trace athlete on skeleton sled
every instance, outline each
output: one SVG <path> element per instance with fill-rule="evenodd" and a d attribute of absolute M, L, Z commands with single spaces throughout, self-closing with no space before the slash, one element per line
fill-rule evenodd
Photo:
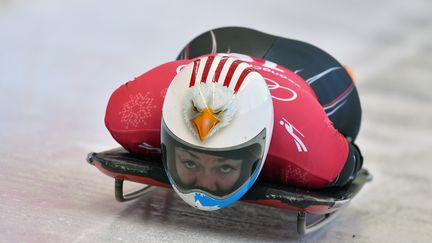
<path fill-rule="evenodd" d="M 179 56 L 179 60 L 160 65 L 117 89 L 110 98 L 105 119 L 106 126 L 117 141 L 128 151 L 145 157 L 161 155 L 170 182 L 178 194 L 190 205 L 205 210 L 212 210 L 228 206 L 242 197 L 257 179 L 274 184 L 294 186 L 313 189 L 346 185 L 352 181 L 362 166 L 362 156 L 354 142 L 360 126 L 361 109 L 355 86 L 347 70 L 325 52 L 306 43 L 274 37 L 268 41 L 266 35 L 256 41 L 257 45 L 248 48 L 248 43 L 241 44 L 228 39 L 233 37 L 227 33 L 237 29 L 224 28 L 205 33 L 190 43 Z M 208 54 L 202 46 L 208 42 L 214 54 Z M 244 35 L 253 34 L 250 30 L 242 29 Z M 232 43 L 228 50 L 223 48 L 224 43 Z"/>

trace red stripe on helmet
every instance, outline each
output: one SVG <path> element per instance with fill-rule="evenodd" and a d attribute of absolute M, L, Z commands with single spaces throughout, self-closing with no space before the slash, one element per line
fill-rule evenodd
<path fill-rule="evenodd" d="M 199 65 L 200 60 L 195 60 L 194 63 L 191 76 L 189 87 L 191 87 L 195 85 L 196 75 L 198 71 Z"/>
<path fill-rule="evenodd" d="M 243 70 L 236 84 L 234 89 L 234 93 L 238 93 L 237 92 L 240 88 L 242 84 L 242 83 L 248 74 L 254 71 L 254 69 L 250 67 L 247 67 L 247 68 Z"/>
<path fill-rule="evenodd" d="M 228 71 L 224 81 L 223 86 L 224 86 L 228 87 L 231 81 L 233 75 L 236 69 L 241 62 L 242 61 L 236 60 L 231 64 L 231 65 Z"/>
<path fill-rule="evenodd" d="M 216 56 L 209 56 L 206 61 L 202 76 L 201 83 L 205 83 L 206 82 L 209 71 L 215 57 Z"/>
<path fill-rule="evenodd" d="M 220 75 L 225 64 L 228 59 L 229 58 L 225 56 L 223 57 L 222 57 L 215 71 L 215 74 L 214 74 L 212 82 L 218 82 Z"/>

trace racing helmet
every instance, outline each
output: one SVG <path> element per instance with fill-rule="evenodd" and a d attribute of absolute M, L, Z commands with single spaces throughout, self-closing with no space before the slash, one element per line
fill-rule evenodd
<path fill-rule="evenodd" d="M 172 81 L 167 90 L 162 109 L 161 142 L 163 164 L 170 182 L 177 194 L 188 204 L 199 209 L 209 211 L 227 207 L 239 199 L 246 193 L 256 180 L 263 166 L 270 144 L 273 127 L 273 107 L 271 95 L 263 77 L 247 63 L 225 54 L 203 56 L 194 60 L 179 71 Z"/>

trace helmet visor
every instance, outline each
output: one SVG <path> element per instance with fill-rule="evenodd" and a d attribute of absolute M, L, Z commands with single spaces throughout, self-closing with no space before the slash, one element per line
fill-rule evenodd
<path fill-rule="evenodd" d="M 248 185 L 251 179 L 256 177 L 262 166 L 266 135 L 265 129 L 252 139 L 242 144 L 233 147 L 213 149 L 206 148 L 190 144 L 183 141 L 174 135 L 166 126 L 163 121 L 161 130 L 162 136 L 162 149 L 164 166 L 167 173 L 175 187 L 182 193 L 200 192 L 218 199 L 224 199 L 229 197 L 244 186 Z"/>

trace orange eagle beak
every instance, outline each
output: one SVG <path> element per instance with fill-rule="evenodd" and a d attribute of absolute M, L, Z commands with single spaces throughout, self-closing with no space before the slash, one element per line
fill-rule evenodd
<path fill-rule="evenodd" d="M 219 123 L 219 119 L 215 117 L 215 116 L 212 109 L 208 107 L 207 107 L 201 111 L 201 113 L 196 116 L 191 120 L 196 130 L 201 141 L 203 141 L 214 126 L 218 123 Z"/>

